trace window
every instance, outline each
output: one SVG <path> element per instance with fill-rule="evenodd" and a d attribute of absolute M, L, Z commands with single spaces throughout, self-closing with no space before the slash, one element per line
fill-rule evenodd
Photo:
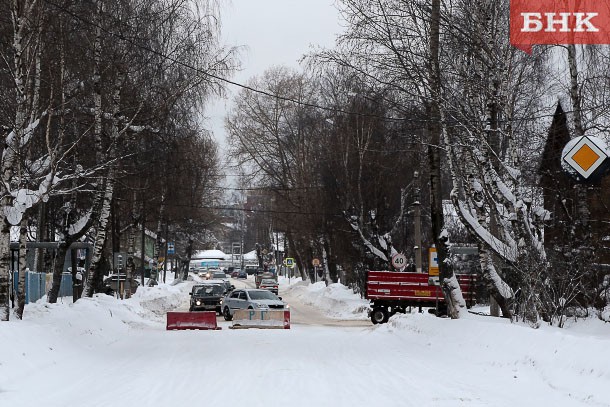
<path fill-rule="evenodd" d="M 279 298 L 269 291 L 263 290 L 261 291 L 251 291 L 249 294 L 251 299 L 254 300 L 278 300 Z"/>

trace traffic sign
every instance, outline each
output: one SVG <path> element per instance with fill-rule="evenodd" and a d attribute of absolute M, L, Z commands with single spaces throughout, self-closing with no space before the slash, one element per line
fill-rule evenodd
<path fill-rule="evenodd" d="M 315 267 L 318 267 L 320 264 L 320 260 L 318 258 L 314 258 L 312 261 L 312 265 Z"/>
<path fill-rule="evenodd" d="M 391 262 L 393 267 L 398 270 L 402 269 L 407 266 L 406 265 L 406 258 L 404 254 L 400 253 L 397 253 L 392 256 Z"/>
<path fill-rule="evenodd" d="M 294 258 L 291 258 L 289 257 L 284 259 L 283 263 L 286 267 L 293 268 L 295 267 L 295 262 Z"/>
<path fill-rule="evenodd" d="M 565 146 L 562 153 L 563 161 L 568 164 L 570 168 L 574 170 L 582 177 L 586 180 L 608 159 L 608 154 L 605 150 L 603 142 L 596 137 L 584 136 L 573 139 Z"/>
<path fill-rule="evenodd" d="M 438 257 L 437 251 L 435 247 L 430 247 L 429 250 L 429 276 L 439 276 L 439 272 Z"/>
<path fill-rule="evenodd" d="M 174 242 L 168 242 L 167 245 L 167 253 L 168 255 L 172 255 L 175 254 L 175 249 Z"/>

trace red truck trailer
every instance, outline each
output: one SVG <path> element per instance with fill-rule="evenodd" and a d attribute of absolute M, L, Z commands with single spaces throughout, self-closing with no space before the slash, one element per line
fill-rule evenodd
<path fill-rule="evenodd" d="M 373 324 L 386 323 L 390 316 L 398 312 L 405 313 L 408 307 L 431 307 L 436 308 L 438 313 L 440 309 L 445 308 L 445 301 L 440 287 L 432 282 L 426 273 L 383 271 L 369 271 L 367 275 L 366 288 L 366 298 L 371 301 L 370 317 Z M 476 275 L 466 274 L 458 274 L 457 278 L 464 298 L 469 308 L 475 301 L 475 291 Z"/>

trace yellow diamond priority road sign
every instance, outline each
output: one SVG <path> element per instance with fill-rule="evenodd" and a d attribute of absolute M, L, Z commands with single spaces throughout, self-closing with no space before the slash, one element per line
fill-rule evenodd
<path fill-rule="evenodd" d="M 586 179 L 590 177 L 604 162 L 608 158 L 608 154 L 604 151 L 603 143 L 599 143 L 599 146 L 595 141 L 595 137 L 591 138 L 587 136 L 583 136 L 573 140 L 564 148 L 563 160 L 574 170 L 581 176 Z"/>

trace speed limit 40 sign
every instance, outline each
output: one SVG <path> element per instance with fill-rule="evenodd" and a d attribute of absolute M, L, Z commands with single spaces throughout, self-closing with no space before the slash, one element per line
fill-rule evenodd
<path fill-rule="evenodd" d="M 405 254 L 400 253 L 396 253 L 396 254 L 392 256 L 392 265 L 395 269 L 399 270 L 407 266 Z"/>

